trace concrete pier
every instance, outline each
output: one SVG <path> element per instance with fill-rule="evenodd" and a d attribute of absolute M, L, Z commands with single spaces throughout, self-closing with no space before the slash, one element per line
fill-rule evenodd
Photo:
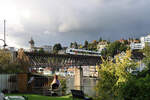
<path fill-rule="evenodd" d="M 79 68 L 75 67 L 74 72 L 75 70 L 74 74 L 75 72 L 74 79 L 74 85 L 75 89 L 80 90 L 82 90 L 82 85 L 83 81 L 82 83 L 83 73 L 83 68 L 82 70 L 81 65 Z"/>

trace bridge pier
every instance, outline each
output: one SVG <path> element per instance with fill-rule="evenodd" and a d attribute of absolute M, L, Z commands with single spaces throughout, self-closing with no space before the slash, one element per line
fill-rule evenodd
<path fill-rule="evenodd" d="M 81 90 L 82 90 L 83 86 L 82 88 L 83 80 L 82 82 L 83 76 L 83 68 L 82 70 L 81 65 L 79 68 L 75 67 L 74 71 L 75 75 L 74 76 L 74 89 Z"/>

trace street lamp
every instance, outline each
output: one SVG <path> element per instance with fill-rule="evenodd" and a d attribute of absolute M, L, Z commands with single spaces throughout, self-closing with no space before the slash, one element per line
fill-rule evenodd
<path fill-rule="evenodd" d="M 5 42 L 5 40 L 1 39 L 0 39 L 1 40 L 4 42 L 4 46 L 3 44 L 4 50 L 7 45 Z"/>
<path fill-rule="evenodd" d="M 5 26 L 6 20 L 4 20 L 4 39 L 0 39 L 1 40 L 4 42 L 4 46 L 3 44 L 4 50 L 7 45 L 6 42 L 5 30 Z"/>

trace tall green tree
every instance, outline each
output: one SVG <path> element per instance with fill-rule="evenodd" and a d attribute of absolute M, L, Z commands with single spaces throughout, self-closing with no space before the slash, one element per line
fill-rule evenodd
<path fill-rule="evenodd" d="M 89 44 L 87 40 L 85 40 L 83 48 L 84 47 L 87 51 L 88 47 L 88 43 Z"/>
<path fill-rule="evenodd" d="M 78 45 L 77 42 L 74 42 L 74 48 L 77 49 L 78 49 Z"/>
<path fill-rule="evenodd" d="M 103 41 L 102 37 L 100 37 L 99 40 L 99 42 Z"/>
<path fill-rule="evenodd" d="M 54 45 L 53 49 L 53 53 L 58 53 L 58 51 L 62 49 L 62 47 L 60 43 L 58 43 Z"/>
<path fill-rule="evenodd" d="M 130 72 L 128 71 L 131 69 L 135 69 L 137 65 L 136 63 L 131 60 L 130 59 L 131 55 L 131 51 L 127 51 L 125 56 L 123 56 L 120 60 L 119 55 L 115 58 L 117 59 L 111 60 L 104 60 L 103 58 L 102 62 L 103 61 L 101 65 L 100 64 L 99 73 L 99 77 L 100 79 L 98 83 L 96 88 L 99 94 L 99 100 L 123 100 L 123 97 L 121 97 L 121 92 L 120 92 L 122 85 L 122 84 L 126 83 L 131 76 L 132 76 Z"/>
<path fill-rule="evenodd" d="M 70 46 L 70 48 L 73 48 L 73 44 L 74 45 L 71 41 Z"/>

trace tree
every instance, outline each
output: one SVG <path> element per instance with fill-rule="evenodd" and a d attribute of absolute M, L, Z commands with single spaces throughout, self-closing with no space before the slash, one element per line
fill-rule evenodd
<path fill-rule="evenodd" d="M 27 54 L 25 54 L 23 49 L 22 48 L 18 50 L 17 61 L 18 65 L 19 63 L 21 67 L 21 70 L 22 68 L 24 73 L 28 73 L 29 72 L 29 68 L 30 64 L 29 65 L 29 60 L 28 56 L 25 55 Z"/>
<path fill-rule="evenodd" d="M 25 66 L 27 67 L 25 68 L 22 62 L 22 60 L 17 60 L 19 59 L 13 61 L 12 58 L 11 53 L 9 51 L 1 50 L 0 51 L 0 73 L 26 73 L 27 72 L 26 68 L 29 66 Z M 22 56 L 22 58 L 20 57 L 22 59 L 24 58 Z"/>
<path fill-rule="evenodd" d="M 97 51 L 97 41 L 95 40 L 93 40 L 93 42 L 88 44 L 88 50 Z"/>
<path fill-rule="evenodd" d="M 144 63 L 147 67 L 149 71 L 150 69 L 150 47 L 147 42 L 145 45 L 145 47 L 142 51 L 145 56 L 145 58 L 143 60 Z"/>
<path fill-rule="evenodd" d="M 74 48 L 77 49 L 78 49 L 78 45 L 77 42 L 74 42 Z"/>
<path fill-rule="evenodd" d="M 39 53 L 45 53 L 43 48 L 40 48 Z"/>
<path fill-rule="evenodd" d="M 88 42 L 89 41 L 85 40 L 83 48 L 84 47 L 87 51 L 88 47 Z"/>
<path fill-rule="evenodd" d="M 131 69 L 135 69 L 137 65 L 137 64 L 130 59 L 131 55 L 131 51 L 127 51 L 125 56 L 123 56 L 120 60 L 119 55 L 113 60 L 106 60 L 102 59 L 102 64 L 100 65 L 99 72 L 99 77 L 100 79 L 97 85 L 96 90 L 98 91 L 99 95 L 99 99 L 102 100 L 122 100 L 123 98 L 122 96 L 121 98 L 121 93 L 120 91 L 122 87 L 122 84 L 126 83 L 131 76 L 132 76 L 130 72 L 128 71 Z"/>
<path fill-rule="evenodd" d="M 58 43 L 54 45 L 53 49 L 53 53 L 58 53 L 58 51 L 62 49 L 62 47 L 60 43 Z"/>
<path fill-rule="evenodd" d="M 123 52 L 121 51 L 126 51 L 127 50 L 127 46 L 125 44 L 118 42 L 120 41 L 116 41 L 114 42 L 109 44 L 106 48 L 106 49 L 102 51 L 102 55 L 105 56 L 106 56 L 109 57 L 107 56 L 113 57 L 117 54 Z M 105 50 L 106 50 L 106 51 L 105 52 Z"/>
<path fill-rule="evenodd" d="M 124 85 L 123 84 L 121 90 L 120 88 L 121 97 L 124 97 L 124 100 L 149 100 L 150 96 L 150 83 L 149 85 L 150 81 L 150 75 L 148 74 L 144 77 L 133 76 L 129 79 L 128 80 Z"/>
<path fill-rule="evenodd" d="M 70 44 L 70 48 L 73 48 L 73 43 L 71 42 Z"/>
<path fill-rule="evenodd" d="M 102 37 L 100 37 L 99 40 L 99 42 L 103 41 Z"/>

